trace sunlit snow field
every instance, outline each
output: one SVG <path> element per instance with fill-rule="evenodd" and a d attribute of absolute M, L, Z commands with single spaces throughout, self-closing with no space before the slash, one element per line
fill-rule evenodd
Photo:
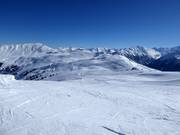
<path fill-rule="evenodd" d="M 77 80 L 70 80 L 58 82 L 54 81 L 26 81 L 14 80 L 12 76 L 0 75 L 0 135 L 180 135 L 180 73 L 169 73 L 157 72 L 145 73 L 123 72 L 122 73 L 101 75 L 89 75 Z"/>

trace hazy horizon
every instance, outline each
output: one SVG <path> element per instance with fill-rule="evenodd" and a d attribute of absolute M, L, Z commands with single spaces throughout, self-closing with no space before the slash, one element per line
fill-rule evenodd
<path fill-rule="evenodd" d="M 92 48 L 103 48 L 116 49 L 131 48 L 139 47 L 152 48 L 168 48 L 179 47 L 180 45 L 179 43 L 179 45 L 167 46 L 149 46 L 139 45 L 127 46 L 123 46 L 121 45 L 116 47 L 110 46 L 92 46 L 94 45 L 90 46 L 81 46 L 77 45 L 77 46 L 65 44 L 59 44 L 53 45 L 48 43 L 38 42 L 13 42 L 15 43 L 11 42 L 13 43 L 0 43 L 0 46 L 9 45 L 34 45 L 32 44 L 37 45 L 44 45 L 55 49 L 58 48 L 83 48 L 87 49 Z"/>
<path fill-rule="evenodd" d="M 104 46 L 89 46 L 83 45 L 85 46 L 78 46 L 77 44 L 77 46 L 65 44 L 59 44 L 53 45 L 48 43 L 38 42 L 16 42 L 12 43 L 0 43 L 0 46 L 9 45 L 33 45 L 31 44 L 38 45 L 45 45 L 52 48 L 56 49 L 57 48 L 83 48 L 87 49 L 92 48 L 103 48 L 116 49 L 131 48 L 139 47 L 152 48 L 168 48 L 179 47 L 180 45 L 166 46 L 148 46 L 140 45 L 128 46 L 124 46 L 122 45 L 114 47 L 112 46 L 106 46 L 108 47 Z"/>

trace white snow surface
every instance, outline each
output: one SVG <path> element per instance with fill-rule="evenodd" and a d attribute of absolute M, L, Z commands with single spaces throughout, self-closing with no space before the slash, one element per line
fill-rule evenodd
<path fill-rule="evenodd" d="M 28 81 L 14 80 L 12 76 L 0 75 L 0 135 L 180 135 L 180 73 L 166 73 L 160 72 L 142 73 L 123 72 L 117 73 L 84 76 L 82 79 L 76 80 L 70 80 L 58 82 L 54 81 Z"/>

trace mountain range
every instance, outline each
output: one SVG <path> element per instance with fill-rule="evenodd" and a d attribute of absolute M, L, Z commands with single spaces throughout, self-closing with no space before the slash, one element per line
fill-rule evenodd
<path fill-rule="evenodd" d="M 139 46 L 132 48 L 125 48 L 121 49 L 113 48 L 115 49 L 105 48 L 51 48 L 43 44 L 39 43 L 30 43 L 26 44 L 6 45 L 0 45 L 0 74 L 10 74 L 14 75 L 16 79 L 33 80 L 57 80 L 76 79 L 80 78 L 85 75 L 98 74 L 103 73 L 113 73 L 125 71 L 135 72 L 164 71 L 180 71 L 180 47 L 166 48 L 147 48 Z"/>

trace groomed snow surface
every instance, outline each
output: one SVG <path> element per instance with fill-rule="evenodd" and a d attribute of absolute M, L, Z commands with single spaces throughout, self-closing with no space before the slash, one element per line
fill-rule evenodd
<path fill-rule="evenodd" d="M 159 72 L 153 73 L 136 73 L 122 72 L 121 74 L 117 74 L 84 76 L 82 79 L 57 82 L 55 81 L 20 81 L 14 80 L 13 76 L 0 75 L 0 135 L 180 135 L 180 73 L 163 73 Z"/>

